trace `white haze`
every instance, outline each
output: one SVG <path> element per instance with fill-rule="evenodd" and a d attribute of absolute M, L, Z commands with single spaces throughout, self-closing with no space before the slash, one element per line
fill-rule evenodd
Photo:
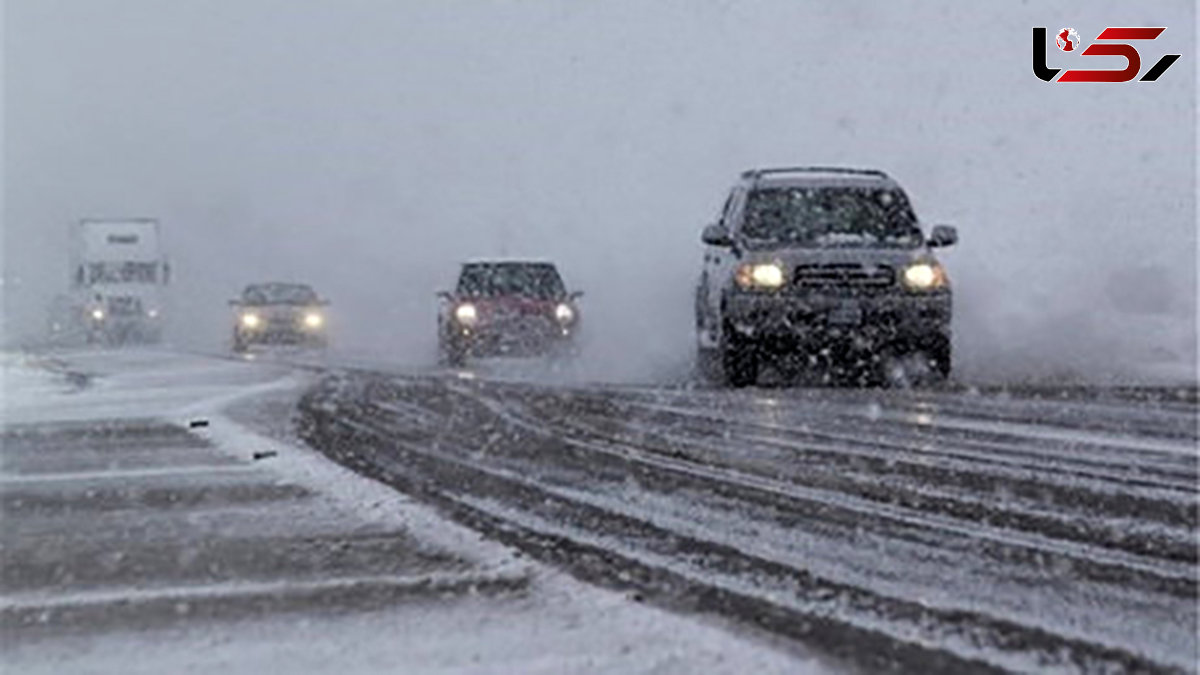
<path fill-rule="evenodd" d="M 49 298 L 66 287 L 66 224 L 85 216 L 152 215 L 162 220 L 176 273 L 173 342 L 202 349 L 224 348 L 230 317 L 224 302 L 249 280 L 308 280 L 333 301 L 339 349 L 411 364 L 433 360 L 435 290 L 447 287 L 461 258 L 502 254 L 554 258 L 572 287 L 586 290 L 587 372 L 617 380 L 650 380 L 686 367 L 692 352 L 691 292 L 701 258 L 698 237 L 740 169 L 770 164 L 846 164 L 885 168 L 908 188 L 925 223 L 957 224 L 962 243 L 943 256 L 956 285 L 958 366 L 967 378 L 1089 377 L 1102 380 L 1161 372 L 1194 372 L 1196 360 L 1196 16 L 1193 2 L 695 2 L 523 2 L 8 0 L 4 22 L 4 261 L 6 329 L 13 340 L 37 333 Z M 1156 83 L 1073 85 L 1043 83 L 1030 72 L 1030 28 L 1074 26 L 1087 41 L 1106 26 L 1168 26 L 1162 38 L 1142 47 L 1145 69 L 1163 52 L 1185 55 Z M 1069 66 L 1071 56 L 1050 48 L 1051 66 Z"/>

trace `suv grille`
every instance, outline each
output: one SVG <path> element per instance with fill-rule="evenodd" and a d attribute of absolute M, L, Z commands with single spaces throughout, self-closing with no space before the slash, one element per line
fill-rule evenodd
<path fill-rule="evenodd" d="M 885 266 L 866 267 L 856 263 L 843 263 L 841 264 L 818 264 L 801 265 L 796 268 L 794 275 L 795 285 L 803 287 L 883 287 L 892 285 L 896 279 L 893 267 Z"/>

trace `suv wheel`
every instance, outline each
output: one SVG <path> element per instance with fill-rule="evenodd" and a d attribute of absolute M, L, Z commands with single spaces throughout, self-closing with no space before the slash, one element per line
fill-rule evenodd
<path fill-rule="evenodd" d="M 744 387 L 754 385 L 757 380 L 759 368 L 759 360 L 757 350 L 754 345 L 744 340 L 738 339 L 731 330 L 725 329 L 722 334 L 720 352 L 722 369 L 725 382 L 732 387 Z"/>
<path fill-rule="evenodd" d="M 717 383 L 721 381 L 721 364 L 719 353 L 716 349 L 708 348 L 697 346 L 695 367 L 698 378 L 702 381 L 710 383 Z"/>
<path fill-rule="evenodd" d="M 906 388 L 936 385 L 947 380 L 951 369 L 950 345 L 946 342 L 926 346 L 924 349 L 887 354 L 879 361 L 879 373 L 882 380 L 879 385 Z"/>
<path fill-rule="evenodd" d="M 452 341 L 441 343 L 439 350 L 442 364 L 454 367 L 460 367 L 466 364 L 466 350 Z"/>
<path fill-rule="evenodd" d="M 932 350 L 929 355 L 931 369 L 943 380 L 948 379 L 950 374 L 952 365 L 951 352 L 951 346 L 947 340 L 945 343 Z"/>

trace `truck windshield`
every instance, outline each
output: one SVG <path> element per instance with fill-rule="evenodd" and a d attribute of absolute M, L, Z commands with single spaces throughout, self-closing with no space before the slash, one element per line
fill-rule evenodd
<path fill-rule="evenodd" d="M 130 262 L 104 262 L 88 263 L 88 285 L 122 283 L 157 283 L 157 263 L 151 262 Z"/>
<path fill-rule="evenodd" d="M 820 247 L 864 247 L 868 246 L 913 247 L 920 245 L 923 240 L 913 214 L 903 194 L 893 189 L 870 189 L 846 187 L 786 187 L 758 189 L 750 194 L 742 234 L 752 244 L 775 244 Z"/>
<path fill-rule="evenodd" d="M 565 295 L 564 285 L 555 267 L 551 264 L 507 263 L 490 263 L 476 264 L 472 263 L 463 266 L 457 289 L 458 295 L 480 297 L 516 295 L 544 299 L 553 299 Z"/>

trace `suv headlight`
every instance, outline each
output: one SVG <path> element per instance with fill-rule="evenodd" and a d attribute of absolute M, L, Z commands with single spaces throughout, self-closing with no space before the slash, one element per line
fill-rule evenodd
<path fill-rule="evenodd" d="M 556 318 L 560 323 L 565 325 L 573 322 L 575 317 L 575 312 L 567 303 L 560 303 L 555 308 L 554 313 Z"/>
<path fill-rule="evenodd" d="M 241 315 L 241 323 L 244 327 L 252 329 L 257 328 L 260 324 L 260 319 L 258 315 L 252 312 L 248 312 Z"/>
<path fill-rule="evenodd" d="M 457 321 L 461 324 L 468 326 L 474 325 L 478 321 L 478 316 L 476 308 L 473 304 L 467 303 L 459 305 L 455 310 L 454 315 Z"/>
<path fill-rule="evenodd" d="M 305 326 L 311 329 L 316 329 L 321 327 L 324 322 L 323 316 L 317 312 L 307 312 L 304 317 L 304 322 Z"/>
<path fill-rule="evenodd" d="M 903 281 L 908 288 L 916 290 L 931 290 L 947 286 L 947 280 L 945 272 L 941 265 L 931 262 L 921 262 L 907 266 L 903 272 Z"/>
<path fill-rule="evenodd" d="M 735 276 L 735 280 L 739 286 L 745 289 L 755 288 L 774 289 L 781 287 L 784 283 L 785 277 L 783 267 L 777 263 L 758 263 L 754 264 L 744 264 L 738 267 Z"/>

